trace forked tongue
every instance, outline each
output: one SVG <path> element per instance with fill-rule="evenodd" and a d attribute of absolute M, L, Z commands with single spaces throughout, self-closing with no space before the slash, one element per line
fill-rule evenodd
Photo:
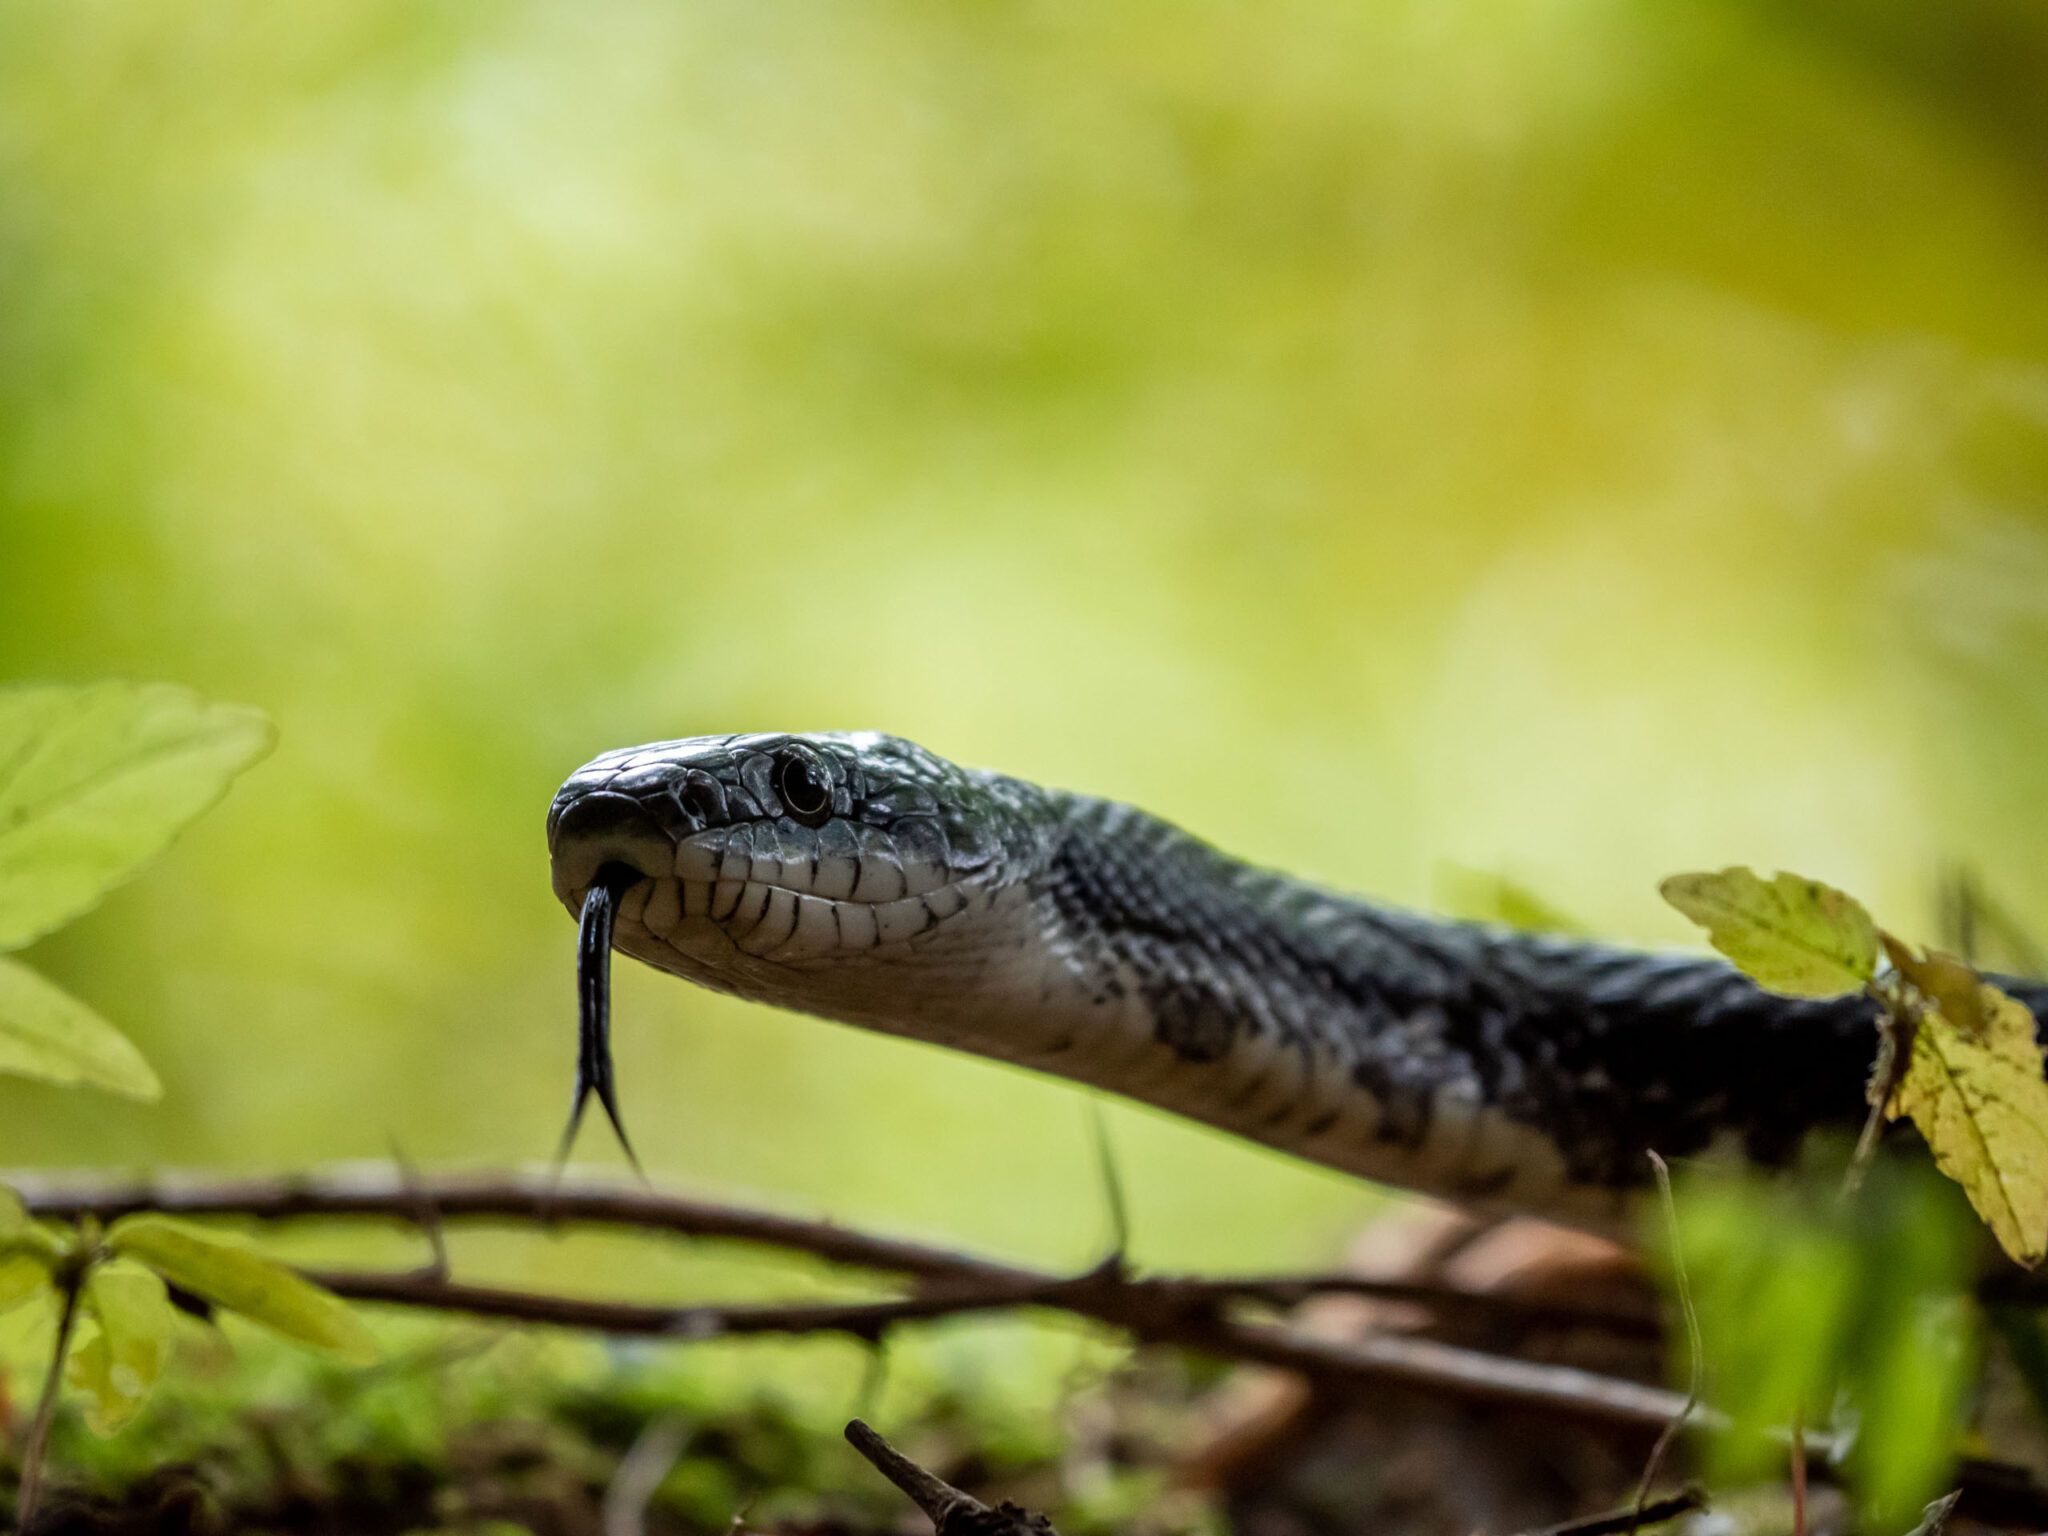
<path fill-rule="evenodd" d="M 587 894 L 580 915 L 577 950 L 579 1025 L 574 1104 L 556 1158 L 557 1177 L 565 1166 L 590 1097 L 596 1095 L 634 1171 L 646 1179 L 623 1125 L 616 1099 L 610 1044 L 610 968 L 614 922 L 620 895 L 640 878 L 635 872 L 614 863 L 601 869 Z"/>

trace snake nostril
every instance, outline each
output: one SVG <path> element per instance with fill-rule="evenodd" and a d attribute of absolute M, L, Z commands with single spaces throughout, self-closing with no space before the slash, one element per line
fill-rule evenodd
<path fill-rule="evenodd" d="M 579 901 L 601 870 L 615 868 L 635 871 L 634 879 L 671 872 L 674 856 L 674 839 L 651 810 L 633 798 L 608 791 L 594 791 L 563 803 L 550 830 L 550 856 L 555 894 L 566 903 Z"/>
<path fill-rule="evenodd" d="M 550 845 L 557 850 L 568 841 L 582 842 L 645 839 L 659 843 L 668 841 L 667 836 L 651 813 L 635 799 L 614 793 L 599 791 L 580 796 L 561 807 L 551 829 Z"/>

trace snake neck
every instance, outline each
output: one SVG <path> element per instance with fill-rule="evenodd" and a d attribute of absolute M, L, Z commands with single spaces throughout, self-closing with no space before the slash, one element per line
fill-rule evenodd
<path fill-rule="evenodd" d="M 1166 823 L 1123 805 L 1049 792 L 1043 854 L 1012 888 L 994 894 L 972 1006 L 926 1035 L 1102 1087 L 1331 1166 L 1486 1208 L 1536 1211 L 1602 1228 L 1622 1220 L 1628 1193 L 1649 1178 L 1648 1151 L 1681 1158 L 1729 1141 L 1755 1162 L 1782 1165 L 1817 1126 L 1855 1127 L 1875 1042 L 1872 1006 L 1862 999 L 1798 1000 L 1765 993 L 1718 960 L 1649 954 L 1431 919 L 1349 898 L 1232 859 Z"/>

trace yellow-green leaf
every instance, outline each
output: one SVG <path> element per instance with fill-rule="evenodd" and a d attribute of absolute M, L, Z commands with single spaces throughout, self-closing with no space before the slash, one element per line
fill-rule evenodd
<path fill-rule="evenodd" d="M 0 1313 L 10 1310 L 50 1287 L 51 1278 L 48 1266 L 27 1253 L 13 1252 L 0 1257 Z"/>
<path fill-rule="evenodd" d="M 85 1419 L 97 1434 L 110 1435 L 127 1423 L 142 1406 L 168 1361 L 176 1316 L 161 1278 L 140 1265 L 118 1261 L 96 1267 L 87 1278 L 81 1300 L 89 1316 L 98 1323 L 98 1332 L 74 1349 L 66 1371 L 71 1381 L 94 1397 Z"/>
<path fill-rule="evenodd" d="M 30 1217 L 17 1192 L 0 1184 L 0 1312 L 14 1306 L 47 1283 L 51 1261 L 57 1256 L 57 1245 Z"/>
<path fill-rule="evenodd" d="M 1868 912 L 1852 897 L 1826 884 L 1783 872 L 1767 883 L 1746 867 L 1732 867 L 1716 873 L 1685 873 L 1667 878 L 1659 888 L 1665 899 L 1708 932 L 1710 942 L 1762 987 L 1798 996 L 1829 996 L 1862 989 L 1877 973 L 1878 932 Z"/>
<path fill-rule="evenodd" d="M 162 1089 L 152 1069 L 128 1039 L 87 1006 L 12 957 L 0 956 L 0 1070 L 62 1084 L 89 1084 L 136 1099 L 155 1100 Z"/>
<path fill-rule="evenodd" d="M 47 1269 L 52 1267 L 75 1247 L 77 1236 L 75 1231 L 45 1222 L 31 1221 L 0 1240 L 0 1258 L 23 1256 L 30 1258 Z"/>
<path fill-rule="evenodd" d="M 298 1341 L 334 1351 L 358 1363 L 374 1360 L 378 1353 L 374 1340 L 345 1302 L 278 1263 L 188 1223 L 161 1216 L 140 1215 L 121 1218 L 110 1227 L 106 1240 L 109 1250 L 139 1260 L 176 1285 Z"/>
<path fill-rule="evenodd" d="M 1552 906 L 1525 885 L 1503 876 L 1446 861 L 1438 865 L 1437 882 L 1448 911 L 1469 921 L 1493 923 L 1524 932 L 1585 937 L 1591 931 L 1583 924 Z"/>
<path fill-rule="evenodd" d="M 219 799 L 234 777 L 270 750 L 275 736 L 267 717 L 251 708 L 211 703 L 184 689 L 166 684 L 105 683 L 85 686 L 38 685 L 0 689 L 0 950 L 16 949 L 92 907 L 102 895 L 162 850 L 185 825 Z"/>
<path fill-rule="evenodd" d="M 1917 1029 L 1908 1070 L 1886 1111 L 1894 1118 L 1910 1115 L 1943 1172 L 1962 1186 L 1973 1206 L 2013 1260 L 2030 1267 L 2048 1255 L 2048 1087 L 2033 1014 L 2025 1005 L 1987 983 L 1979 987 L 1978 1008 L 1984 1026 L 1972 1035 L 1937 1010 L 1928 1012 Z"/>
<path fill-rule="evenodd" d="M 1987 1023 L 1979 997 L 1980 975 L 1970 964 L 1955 956 L 1931 949 L 1919 955 L 1888 932 L 1880 932 L 1880 939 L 1888 958 L 1900 975 L 1933 1004 L 1953 1024 L 1974 1038 L 1982 1033 Z"/>

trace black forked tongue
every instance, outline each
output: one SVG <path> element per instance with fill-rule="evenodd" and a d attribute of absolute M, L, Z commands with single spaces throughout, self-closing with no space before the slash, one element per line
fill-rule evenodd
<path fill-rule="evenodd" d="M 620 896 L 642 878 L 637 871 L 617 862 L 601 866 L 581 908 L 577 949 L 579 1025 L 574 1104 L 556 1158 L 557 1176 L 566 1164 L 589 1100 L 595 1094 L 635 1172 L 646 1178 L 625 1131 L 616 1100 L 610 1042 L 610 969 L 614 923 Z"/>

